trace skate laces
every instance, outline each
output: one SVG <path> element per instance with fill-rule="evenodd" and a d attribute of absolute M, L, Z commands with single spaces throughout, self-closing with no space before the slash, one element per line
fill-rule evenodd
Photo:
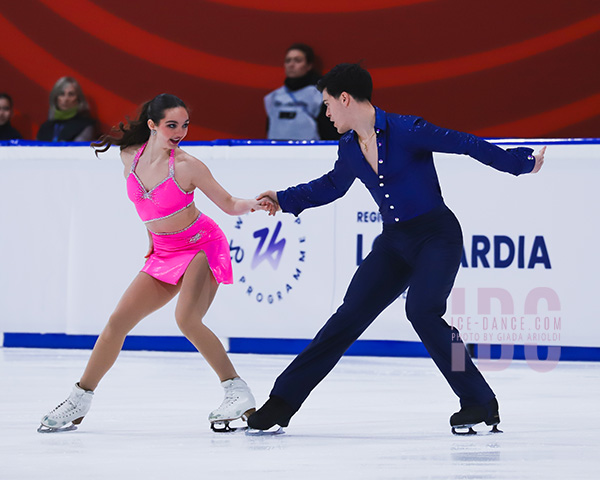
<path fill-rule="evenodd" d="M 225 396 L 220 408 L 224 406 L 233 404 L 241 397 L 240 393 L 246 389 L 238 387 L 233 385 L 225 389 Z"/>
<path fill-rule="evenodd" d="M 71 398 L 68 398 L 52 410 L 49 415 L 53 414 L 57 416 L 68 414 L 71 411 L 76 411 L 79 407 L 79 402 L 75 403 Z"/>
<path fill-rule="evenodd" d="M 82 403 L 84 394 L 79 394 L 75 395 L 71 395 L 66 399 L 54 408 L 48 415 L 53 415 L 53 414 L 57 416 L 69 414 L 70 412 L 79 410 L 83 407 Z"/>
<path fill-rule="evenodd" d="M 49 415 L 54 413 L 58 412 L 60 408 L 70 400 L 68 399 L 66 399 L 49 412 Z"/>

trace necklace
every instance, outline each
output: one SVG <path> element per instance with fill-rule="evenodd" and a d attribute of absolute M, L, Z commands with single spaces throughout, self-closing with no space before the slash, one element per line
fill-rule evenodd
<path fill-rule="evenodd" d="M 370 141 L 374 136 L 376 132 L 374 130 L 373 133 L 364 141 L 359 138 L 359 141 L 363 146 L 366 152 L 367 150 L 368 152 L 368 144 Z"/>

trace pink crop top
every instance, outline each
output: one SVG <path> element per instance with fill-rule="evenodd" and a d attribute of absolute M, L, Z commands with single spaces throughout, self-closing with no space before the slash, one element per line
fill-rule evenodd
<path fill-rule="evenodd" d="M 174 178 L 174 150 L 171 150 L 169 161 L 169 173 L 167 177 L 156 185 L 151 190 L 147 190 L 135 172 L 137 164 L 147 144 L 144 144 L 137 152 L 132 164 L 130 173 L 127 178 L 127 193 L 129 198 L 134 204 L 140 217 L 144 223 L 152 222 L 170 217 L 178 213 L 192 205 L 194 192 L 187 192 L 181 188 Z"/>

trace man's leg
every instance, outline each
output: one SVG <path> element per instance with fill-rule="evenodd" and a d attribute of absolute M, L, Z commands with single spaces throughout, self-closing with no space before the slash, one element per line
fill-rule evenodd
<path fill-rule="evenodd" d="M 468 355 L 456 328 L 449 326 L 442 317 L 446 310 L 446 302 L 452 288 L 459 265 L 462 249 L 460 244 L 450 243 L 444 238 L 430 241 L 423 246 L 413 264 L 414 269 L 406 303 L 407 316 L 437 366 L 459 398 L 462 406 L 479 405 L 487 404 L 495 397 L 493 392 Z"/>
<path fill-rule="evenodd" d="M 410 270 L 407 264 L 386 249 L 384 236 L 380 236 L 375 243 L 373 249 L 357 270 L 346 293 L 343 303 L 336 312 L 321 329 L 313 340 L 293 361 L 277 379 L 271 393 L 271 399 L 257 412 L 249 418 L 248 423 L 252 428 L 267 429 L 276 424 L 286 426 L 289 419 L 300 407 L 310 393 L 337 363 L 344 353 L 382 311 L 405 290 Z"/>

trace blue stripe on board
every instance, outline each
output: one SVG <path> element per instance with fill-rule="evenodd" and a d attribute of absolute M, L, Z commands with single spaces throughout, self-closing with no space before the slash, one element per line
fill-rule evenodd
<path fill-rule="evenodd" d="M 52 333 L 43 334 L 33 333 L 4 333 L 3 347 L 70 349 L 92 349 L 98 337 L 97 335 L 75 335 Z M 181 352 L 189 352 L 196 351 L 195 347 L 184 337 L 164 336 L 132 336 L 127 337 L 122 350 L 166 351 Z"/>
<path fill-rule="evenodd" d="M 505 353 L 504 354 L 507 359 L 524 360 L 534 360 L 538 359 L 543 361 L 559 353 L 561 361 L 600 361 L 600 348 L 596 347 L 553 346 L 529 346 L 527 353 L 525 345 L 490 345 L 489 352 L 481 353 L 481 347 L 478 345 L 471 345 L 471 353 L 474 358 L 479 358 L 480 355 L 493 360 L 501 359 L 503 348 Z"/>
<path fill-rule="evenodd" d="M 97 335 L 73 335 L 58 333 L 4 333 L 3 347 L 71 349 L 92 349 L 97 339 Z M 535 351 L 529 349 L 526 355 L 525 345 L 515 345 L 513 349 L 508 345 L 490 345 L 489 355 L 490 359 L 501 359 L 503 347 L 505 355 L 517 360 L 534 359 L 545 360 L 555 353 L 548 348 L 560 349 L 560 361 L 600 361 L 600 348 L 567 346 L 554 347 L 542 346 L 533 347 Z M 410 357 L 429 357 L 428 353 L 420 342 L 384 340 L 357 340 L 345 354 L 351 356 Z M 300 339 L 245 338 L 229 338 L 229 353 L 276 354 L 298 354 L 309 344 L 311 340 Z M 127 336 L 123 350 L 147 351 L 193 352 L 196 348 L 183 336 L 135 336 Z M 480 353 L 488 357 L 488 353 L 482 353 L 479 345 L 468 345 L 472 355 L 477 358 Z"/>
<path fill-rule="evenodd" d="M 410 357 L 428 357 L 429 355 L 423 345 L 419 342 L 374 340 L 358 340 L 347 350 L 346 355 L 359 356 L 387 356 Z M 310 340 L 300 339 L 256 338 L 229 338 L 229 351 L 232 353 L 253 353 L 276 354 L 296 354 L 301 352 L 310 342 Z"/>

